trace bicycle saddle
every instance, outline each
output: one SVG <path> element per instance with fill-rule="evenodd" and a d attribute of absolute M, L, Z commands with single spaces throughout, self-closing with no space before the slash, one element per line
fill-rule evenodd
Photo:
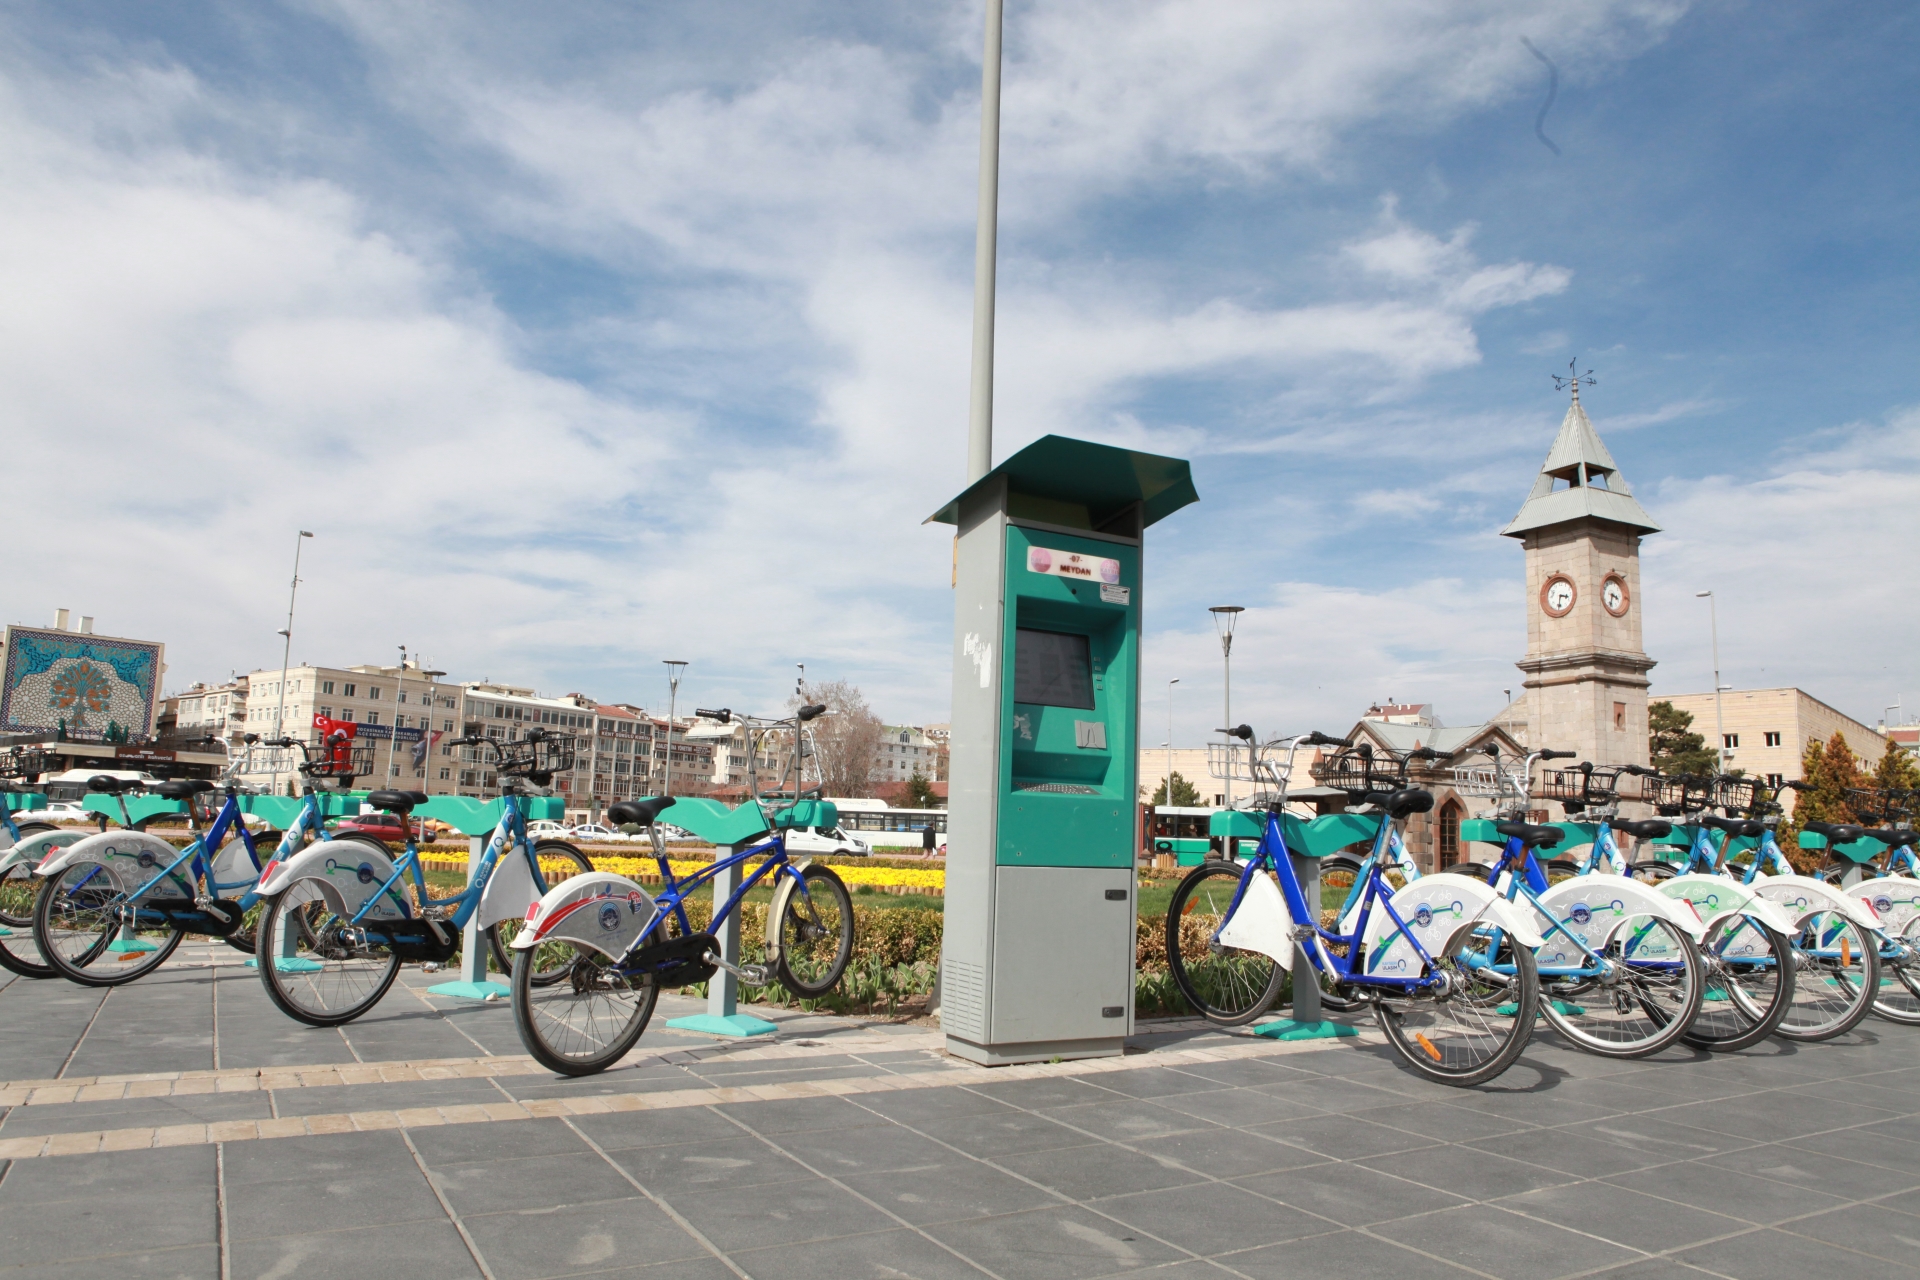
<path fill-rule="evenodd" d="M 1413 814 L 1429 812 L 1434 808 L 1434 797 L 1430 792 L 1419 788 L 1404 788 L 1388 793 L 1379 801 L 1392 819 L 1401 820 Z"/>
<path fill-rule="evenodd" d="M 668 796 L 636 801 L 623 801 L 611 805 L 607 811 L 609 819 L 615 824 L 622 826 L 631 825 L 652 826 L 661 812 L 675 803 L 675 798 Z"/>
<path fill-rule="evenodd" d="M 153 793 L 170 800 L 182 800 L 214 789 L 214 784 L 206 780 L 189 780 L 179 779 L 159 782 L 150 788 Z"/>
<path fill-rule="evenodd" d="M 1850 843 L 1859 840 L 1865 831 L 1860 825 L 1827 823 L 1814 821 L 1808 821 L 1805 825 L 1805 829 L 1825 837 L 1832 844 Z"/>
<path fill-rule="evenodd" d="M 1920 831 L 1905 829 L 1867 829 L 1864 834 L 1886 844 L 1890 847 L 1897 847 L 1915 844 L 1920 838 Z"/>
<path fill-rule="evenodd" d="M 1527 847 L 1550 847 L 1562 841 L 1565 832 L 1556 827 L 1515 822 L 1500 822 L 1495 825 L 1496 831 L 1502 835 L 1518 839 Z"/>
<path fill-rule="evenodd" d="M 139 789 L 138 781 L 125 780 L 106 775 L 97 775 L 89 779 L 87 784 L 90 791 L 105 794 L 119 794 L 124 791 L 131 792 Z"/>
<path fill-rule="evenodd" d="M 428 799 L 426 793 L 416 791 L 379 790 L 369 793 L 366 802 L 379 810 L 403 814 L 409 813 L 415 805 L 426 803 Z"/>
<path fill-rule="evenodd" d="M 1758 837 L 1764 830 L 1764 825 L 1756 821 L 1724 818 L 1713 815 L 1703 815 L 1699 820 L 1699 825 L 1712 829 L 1724 831 L 1733 836 L 1740 837 L 1745 836 Z"/>
<path fill-rule="evenodd" d="M 1613 830 L 1642 839 L 1657 839 L 1670 835 L 1673 829 L 1671 822 L 1655 819 L 1633 821 L 1621 821 L 1613 824 Z"/>

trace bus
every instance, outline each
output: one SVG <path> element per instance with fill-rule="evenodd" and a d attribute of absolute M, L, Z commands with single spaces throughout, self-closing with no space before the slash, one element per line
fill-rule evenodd
<path fill-rule="evenodd" d="M 1157 855 L 1172 854 L 1181 867 L 1196 866 L 1205 861 L 1212 845 L 1209 833 L 1210 818 L 1215 811 L 1212 807 L 1162 806 L 1144 806 L 1143 830 L 1147 833 L 1146 852 Z"/>
<path fill-rule="evenodd" d="M 945 854 L 948 812 L 943 809 L 916 809 L 890 808 L 882 800 L 867 798 L 835 799 L 831 801 L 838 809 L 840 830 L 856 835 L 876 852 L 889 848 L 904 852 L 927 852 L 928 832 L 932 831 L 932 851 Z"/>

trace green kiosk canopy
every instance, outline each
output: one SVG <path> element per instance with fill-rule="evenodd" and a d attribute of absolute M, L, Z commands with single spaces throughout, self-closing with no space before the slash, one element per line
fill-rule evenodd
<path fill-rule="evenodd" d="M 1120 1053 L 1132 1020 L 1142 546 L 1144 529 L 1197 499 L 1186 461 L 1049 435 L 1010 457 L 929 519 L 957 525 L 954 566 L 956 613 L 942 1016 L 950 1051 L 976 1061 L 997 1063 Z"/>

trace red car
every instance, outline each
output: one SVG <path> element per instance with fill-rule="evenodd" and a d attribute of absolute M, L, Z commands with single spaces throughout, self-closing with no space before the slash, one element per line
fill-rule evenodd
<path fill-rule="evenodd" d="M 376 812 L 344 818 L 332 825 L 331 830 L 338 835 L 353 832 L 368 835 L 383 842 L 397 845 L 405 842 L 406 833 L 397 814 Z M 426 822 L 417 820 L 412 823 L 415 836 L 419 843 L 431 843 L 437 831 Z"/>

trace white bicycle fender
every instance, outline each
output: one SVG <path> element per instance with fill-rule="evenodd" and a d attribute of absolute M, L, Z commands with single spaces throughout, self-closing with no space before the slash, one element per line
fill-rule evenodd
<path fill-rule="evenodd" d="M 288 860 L 271 862 L 256 889 L 263 897 L 280 893 L 298 880 L 310 879 L 318 883 L 330 911 L 339 916 L 353 917 L 393 874 L 393 861 L 383 850 L 362 841 L 328 841 L 308 847 Z M 412 917 L 412 908 L 401 886 L 396 886 L 366 912 L 367 919 L 399 919 Z"/>
<path fill-rule="evenodd" d="M 36 876 L 49 877 L 81 864 L 99 865 L 119 892 L 131 891 L 152 880 L 161 870 L 179 860 L 182 851 L 159 837 L 140 832 L 120 830 L 88 836 L 45 858 L 35 869 Z M 193 897 L 196 889 L 184 864 L 180 871 L 151 888 L 142 898 L 167 897 Z"/>
<path fill-rule="evenodd" d="M 223 887 L 222 896 L 239 896 L 248 891 L 239 887 L 245 882 L 257 883 L 265 867 L 256 868 L 248 853 L 245 843 L 237 833 L 229 837 L 214 860 L 212 878 L 214 883 Z"/>
<path fill-rule="evenodd" d="M 1792 916 L 1796 926 L 1820 913 L 1835 913 L 1867 929 L 1880 930 L 1883 924 L 1871 904 L 1815 878 L 1797 875 L 1772 875 L 1758 878 L 1749 886 L 1763 899 L 1778 904 Z"/>
<path fill-rule="evenodd" d="M 1751 915 L 1782 934 L 1792 935 L 1796 930 L 1795 922 L 1780 906 L 1759 897 L 1746 886 L 1726 876 L 1690 873 L 1654 884 L 1656 889 L 1662 895 L 1690 902 L 1709 932 L 1731 915 Z"/>
<path fill-rule="evenodd" d="M 1291 935 L 1293 922 L 1283 895 L 1271 875 L 1257 872 L 1249 881 L 1240 903 L 1219 933 L 1219 940 L 1222 944 L 1267 955 L 1289 972 L 1294 952 L 1294 941 Z"/>
<path fill-rule="evenodd" d="M 540 897 L 525 855 L 515 848 L 503 855 L 497 863 L 482 893 L 476 920 L 479 929 L 485 929 L 498 922 L 509 919 L 523 919 Z"/>
<path fill-rule="evenodd" d="M 548 939 L 563 940 L 592 948 L 617 961 L 630 951 L 654 917 L 654 901 L 639 883 L 611 872 L 594 872 L 574 876 L 558 885 L 525 910 L 526 926 L 517 932 L 510 945 L 514 949 L 527 950 Z"/>
<path fill-rule="evenodd" d="M 1683 899 L 1674 899 L 1635 879 L 1608 875 L 1582 875 L 1563 880 L 1540 895 L 1540 900 L 1569 931 L 1579 935 L 1588 947 L 1599 951 L 1630 918 L 1651 915 L 1677 926 L 1698 943 L 1705 935 L 1705 924 L 1697 911 Z"/>
<path fill-rule="evenodd" d="M 765 963 L 771 966 L 778 961 L 780 950 L 780 925 L 791 897 L 798 887 L 797 878 L 781 874 L 774 890 L 767 915 L 765 934 Z M 811 865 L 811 858 L 803 858 L 791 864 L 796 876 Z"/>
<path fill-rule="evenodd" d="M 29 835 L 0 854 L 0 877 L 18 866 L 36 867 L 54 852 L 68 847 L 90 837 L 93 833 L 76 830 L 60 830 Z"/>
<path fill-rule="evenodd" d="M 1507 932 L 1518 944 L 1537 949 L 1544 941 L 1531 918 L 1531 911 L 1521 912 L 1478 878 L 1444 872 L 1410 883 L 1387 899 L 1406 925 L 1404 934 L 1378 902 L 1370 915 L 1364 941 L 1367 948 L 1366 972 L 1374 976 L 1420 978 L 1426 970 L 1414 942 L 1429 955 L 1441 955 L 1462 931 L 1487 924 Z"/>
<path fill-rule="evenodd" d="M 1847 894 L 1870 906 L 1881 921 L 1880 928 L 1890 936 L 1900 937 L 1920 912 L 1920 880 L 1902 876 L 1888 876 L 1860 882 L 1844 890 Z"/>

